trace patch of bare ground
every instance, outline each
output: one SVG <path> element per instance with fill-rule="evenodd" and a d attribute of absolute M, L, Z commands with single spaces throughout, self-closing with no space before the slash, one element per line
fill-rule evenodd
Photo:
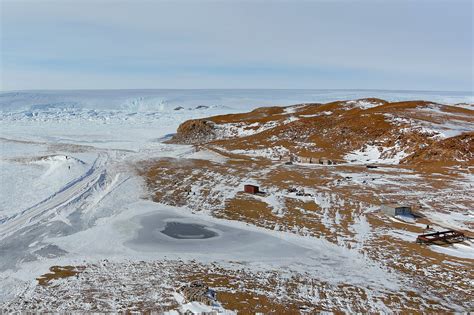
<path fill-rule="evenodd" d="M 38 278 L 37 277 L 38 283 L 38 284 L 43 286 L 51 284 L 50 283 L 50 282 L 58 279 L 62 279 L 70 277 L 76 276 L 84 270 L 84 266 L 52 266 L 50 269 L 51 272 L 43 275 Z"/>

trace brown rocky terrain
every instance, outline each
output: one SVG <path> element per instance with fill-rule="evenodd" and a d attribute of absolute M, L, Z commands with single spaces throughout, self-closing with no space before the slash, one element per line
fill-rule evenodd
<path fill-rule="evenodd" d="M 401 161 L 401 163 L 408 164 L 421 164 L 429 162 L 432 163 L 440 163 L 446 165 L 456 164 L 460 162 L 468 161 L 472 162 L 474 159 L 474 131 L 457 136 L 445 139 L 435 142 L 429 146 L 420 149 Z"/>
<path fill-rule="evenodd" d="M 403 159 L 403 164 L 412 163 L 416 164 L 439 161 L 450 162 L 473 165 L 473 145 L 472 132 L 474 128 L 474 111 L 460 107 L 431 103 L 422 101 L 396 102 L 391 103 L 378 99 L 363 99 L 355 101 L 342 101 L 323 104 L 304 104 L 285 107 L 274 107 L 260 108 L 248 113 L 218 116 L 184 122 L 178 129 L 177 133 L 170 141 L 171 143 L 200 144 L 212 145 L 227 151 L 247 151 L 267 149 L 274 152 L 267 157 L 274 158 L 289 155 L 305 159 L 325 158 L 339 160 L 355 150 L 363 152 L 370 146 L 380 151 L 379 161 L 383 162 L 401 154 L 396 163 Z"/>

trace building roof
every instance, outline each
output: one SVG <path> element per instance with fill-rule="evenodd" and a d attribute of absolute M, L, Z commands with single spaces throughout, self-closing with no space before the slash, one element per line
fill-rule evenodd
<path fill-rule="evenodd" d="M 404 207 L 411 208 L 411 206 L 403 204 L 391 203 L 384 203 L 386 204 L 382 204 L 382 206 L 392 207 L 395 208 Z"/>

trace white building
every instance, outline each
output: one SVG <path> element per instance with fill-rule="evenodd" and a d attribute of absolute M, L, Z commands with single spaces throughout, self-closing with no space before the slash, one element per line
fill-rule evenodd
<path fill-rule="evenodd" d="M 412 214 L 412 210 L 410 206 L 406 206 L 397 204 L 383 204 L 381 207 L 382 212 L 390 216 L 411 216 Z"/>

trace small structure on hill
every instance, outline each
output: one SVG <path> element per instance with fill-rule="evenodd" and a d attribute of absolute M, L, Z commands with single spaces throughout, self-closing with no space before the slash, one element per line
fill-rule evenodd
<path fill-rule="evenodd" d="M 333 163 L 333 161 L 329 159 L 324 158 L 320 158 L 318 161 L 319 164 L 324 165 L 332 165 Z"/>
<path fill-rule="evenodd" d="M 412 209 L 410 206 L 401 205 L 397 204 L 383 204 L 381 207 L 382 212 L 390 216 L 413 216 Z"/>
<path fill-rule="evenodd" d="M 245 185 L 244 186 L 244 192 L 252 194 L 257 194 L 261 191 L 259 191 L 259 187 L 254 185 L 247 184 Z"/>
<path fill-rule="evenodd" d="M 308 157 L 299 157 L 299 162 L 304 163 L 313 164 L 317 160 L 316 158 Z"/>
<path fill-rule="evenodd" d="M 184 299 L 188 302 L 199 302 L 209 306 L 219 306 L 217 299 L 217 291 L 213 290 L 208 287 L 201 281 L 193 281 L 188 285 L 182 286 L 178 291 L 183 295 Z"/>
<path fill-rule="evenodd" d="M 295 193 L 296 196 L 313 197 L 313 194 L 305 192 L 304 188 L 300 187 L 291 187 L 287 189 L 288 194 L 289 193 Z"/>
<path fill-rule="evenodd" d="M 314 162 L 312 163 L 317 163 L 321 165 L 331 165 L 344 164 L 345 162 L 346 161 L 334 159 L 320 158 L 315 161 L 315 159 L 313 159 Z"/>
<path fill-rule="evenodd" d="M 463 232 L 452 230 L 448 230 L 446 231 L 438 232 L 422 234 L 417 237 L 416 242 L 422 244 L 427 244 L 429 245 L 434 244 L 439 245 L 443 245 L 460 242 L 465 241 L 466 237 Z"/>
<path fill-rule="evenodd" d="M 302 156 L 292 155 L 294 154 L 289 154 L 284 156 L 282 155 L 279 156 L 279 161 L 284 162 L 286 163 L 284 164 L 293 163 L 314 164 L 327 165 L 331 165 L 342 164 L 346 161 L 333 159 Z"/>

